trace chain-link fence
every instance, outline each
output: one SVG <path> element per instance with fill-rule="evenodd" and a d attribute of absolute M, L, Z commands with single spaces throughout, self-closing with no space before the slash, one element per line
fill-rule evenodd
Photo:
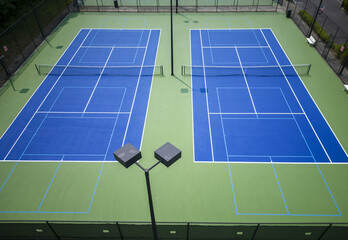
<path fill-rule="evenodd" d="M 348 84 L 348 33 L 344 31 L 341 27 L 328 16 L 320 10 L 320 6 L 314 3 L 310 0 L 289 0 L 287 7 L 287 13 L 308 38 L 310 33 L 316 40 L 314 46 L 321 55 L 345 84 Z M 316 14 L 317 18 L 315 19 Z"/>
<path fill-rule="evenodd" d="M 31 11 L 24 15 L 4 31 L 0 35 L 0 88 L 6 82 L 29 57 L 35 50 L 46 38 L 53 30 L 65 17 L 70 12 L 77 8 L 72 1 L 66 0 L 44 0 L 32 8 Z"/>
<path fill-rule="evenodd" d="M 181 12 L 222 12 L 226 11 L 230 12 L 251 11 L 268 11 L 273 12 L 278 10 L 283 3 L 283 0 L 117 0 L 77 0 L 81 11 L 109 11 L 132 12 L 169 12 L 171 1 L 174 11 Z"/>
<path fill-rule="evenodd" d="M 272 239 L 295 240 L 303 239 L 320 240 L 339 240 L 348 239 L 348 224 L 314 223 L 294 223 L 278 224 L 266 223 L 262 224 L 244 223 L 198 223 L 176 222 L 159 222 L 156 224 L 158 232 L 158 239 L 162 240 L 167 239 L 184 240 L 195 239 L 199 240 L 208 239 L 232 239 L 255 240 L 268 240 Z M 56 239 L 60 240 L 71 239 L 117 239 L 124 240 L 129 239 L 138 240 L 153 239 L 151 222 L 75 222 L 53 221 L 2 221 L 0 224 L 0 239 Z"/>

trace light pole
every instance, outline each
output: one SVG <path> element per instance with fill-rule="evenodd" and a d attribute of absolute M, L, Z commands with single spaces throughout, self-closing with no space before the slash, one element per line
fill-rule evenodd
<path fill-rule="evenodd" d="M 171 27 L 171 74 L 173 77 L 174 73 L 174 63 L 173 48 L 173 21 L 172 0 L 170 0 L 170 11 Z"/>
<path fill-rule="evenodd" d="M 313 23 L 307 37 L 309 38 L 311 36 L 314 26 L 316 22 L 316 20 L 319 14 L 320 9 L 322 5 L 323 0 L 320 0 L 319 6 L 318 7 L 314 18 Z"/>
<path fill-rule="evenodd" d="M 135 164 L 144 171 L 146 181 L 148 197 L 150 214 L 151 218 L 153 235 L 154 240 L 158 239 L 157 229 L 156 224 L 153 204 L 149 174 L 150 170 L 157 166 L 161 161 L 164 165 L 168 167 L 170 166 L 181 157 L 181 151 L 168 142 L 159 148 L 154 152 L 155 158 L 159 161 L 149 168 L 147 170 L 136 161 L 140 160 L 142 157 L 140 151 L 132 145 L 128 143 L 121 148 L 115 151 L 114 154 L 115 159 L 120 163 L 126 168 L 130 167 L 131 165 Z"/>

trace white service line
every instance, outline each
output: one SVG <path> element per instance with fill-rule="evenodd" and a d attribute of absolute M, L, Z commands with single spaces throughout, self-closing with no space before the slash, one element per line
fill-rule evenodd
<path fill-rule="evenodd" d="M 85 41 L 89 35 L 91 31 L 92 30 L 90 30 L 82 42 L 79 46 L 77 50 L 75 51 L 74 55 L 73 55 L 63 71 L 62 72 L 60 76 L 59 76 L 54 84 L 51 88 L 49 92 L 48 92 L 35 112 L 24 128 L 21 133 L 18 137 L 5 157 L 4 160 L 6 160 L 6 159 L 11 152 L 14 147 L 24 132 L 27 128 L 28 126 L 31 122 L 34 117 L 37 113 L 40 108 L 45 101 L 46 99 L 53 89 L 58 82 L 65 71 L 70 63 L 72 61 L 79 50 L 81 46 Z M 64 54 L 63 55 L 64 57 Z"/>
<path fill-rule="evenodd" d="M 298 99 L 297 96 L 294 91 L 286 75 L 281 67 L 277 58 L 274 53 L 272 48 L 270 47 L 270 49 L 279 67 L 291 90 L 299 105 L 301 109 L 304 113 L 305 116 L 313 131 L 321 146 L 329 160 L 332 164 L 332 161 L 325 148 L 322 143 L 313 126 L 307 115 L 302 106 L 302 105 Z M 262 30 L 261 32 L 264 38 L 268 45 L 269 46 L 270 46 L 268 41 L 265 36 Z"/>
<path fill-rule="evenodd" d="M 93 96 L 97 86 L 102 76 L 104 71 L 105 71 L 106 65 L 107 65 L 110 58 L 113 52 L 114 48 L 112 48 L 105 63 L 101 72 L 95 85 L 88 101 L 83 111 L 83 113 L 85 113 L 88 106 L 91 100 L 92 96 Z"/>
<path fill-rule="evenodd" d="M 147 53 L 148 47 L 149 42 L 152 31 L 153 30 L 150 30 L 147 41 L 146 47 L 143 58 L 141 67 L 138 78 L 136 88 L 135 90 L 133 99 L 129 116 L 128 115 L 128 119 L 124 136 L 122 143 L 122 147 L 124 145 L 127 134 L 130 121 L 133 111 L 133 109 L 137 93 L 139 84 L 141 78 L 142 70 L 144 65 L 145 59 Z"/>

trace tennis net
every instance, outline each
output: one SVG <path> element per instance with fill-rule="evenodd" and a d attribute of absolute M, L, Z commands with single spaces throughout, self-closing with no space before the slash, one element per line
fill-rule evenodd
<path fill-rule="evenodd" d="M 141 76 L 148 76 L 159 75 L 163 76 L 163 65 L 149 66 L 109 66 L 105 67 L 101 66 L 85 66 L 63 65 L 55 65 L 37 64 L 35 66 L 39 75 L 46 75 L 48 74 L 53 75 L 76 76 L 102 75 L 123 76 L 139 76 L 141 73 Z"/>
<path fill-rule="evenodd" d="M 242 75 L 248 76 L 271 77 L 284 76 L 309 75 L 310 70 L 311 68 L 311 64 L 301 64 L 297 65 L 292 65 L 270 66 L 242 66 L 244 67 L 238 66 L 205 66 L 185 65 L 181 66 L 181 74 L 185 76 L 244 76 Z"/>

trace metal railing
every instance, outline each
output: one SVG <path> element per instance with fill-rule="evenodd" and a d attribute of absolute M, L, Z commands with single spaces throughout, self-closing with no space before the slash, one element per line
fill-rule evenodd
<path fill-rule="evenodd" d="M 159 239 L 180 239 L 184 240 L 195 239 L 237 239 L 250 240 L 273 239 L 293 240 L 302 239 L 321 240 L 338 239 L 348 239 L 348 223 L 232 223 L 184 222 L 157 222 L 158 235 Z M 67 239 L 119 239 L 123 240 L 130 239 L 152 239 L 151 222 L 92 221 L 88 222 L 80 221 L 0 221 L 0 239 L 56 239 L 60 240 Z"/>
<path fill-rule="evenodd" d="M 279 7 L 283 4 L 283 0 L 172 0 L 176 12 L 225 12 L 262 11 L 268 11 L 272 12 L 277 11 Z M 78 0 L 79 7 L 81 11 L 108 11 L 131 12 L 170 12 L 170 0 L 116 0 L 118 1 L 110 0 Z"/>

